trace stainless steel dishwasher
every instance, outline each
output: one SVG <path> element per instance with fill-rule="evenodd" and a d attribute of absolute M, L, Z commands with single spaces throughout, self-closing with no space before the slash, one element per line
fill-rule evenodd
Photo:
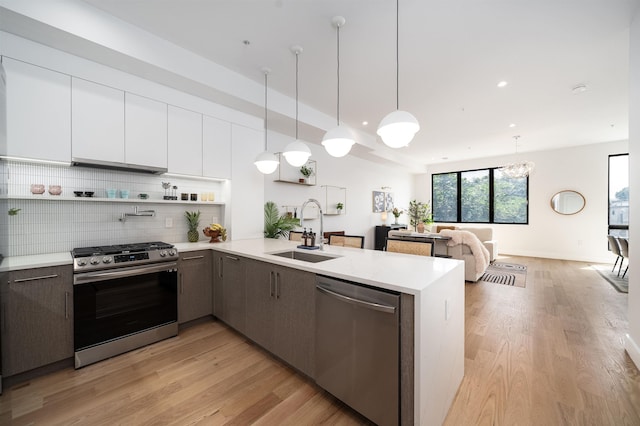
<path fill-rule="evenodd" d="M 316 283 L 316 380 L 317 384 L 378 425 L 399 425 L 399 318 L 400 294 L 374 289 L 361 285 L 318 275 Z"/>

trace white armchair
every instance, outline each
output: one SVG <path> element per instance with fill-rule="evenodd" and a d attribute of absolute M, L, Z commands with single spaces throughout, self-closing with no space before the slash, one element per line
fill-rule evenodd
<path fill-rule="evenodd" d="M 490 258 L 490 262 L 494 262 L 498 255 L 497 241 L 493 239 L 493 229 L 488 227 L 457 227 L 456 230 L 461 230 L 468 231 L 474 233 L 489 252 Z"/>

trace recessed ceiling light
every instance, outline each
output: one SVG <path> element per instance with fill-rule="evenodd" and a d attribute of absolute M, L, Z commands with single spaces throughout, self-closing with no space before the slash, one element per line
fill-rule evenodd
<path fill-rule="evenodd" d="M 500 81 L 497 85 L 497 87 L 502 88 L 506 86 L 507 86 L 508 82 L 506 81 Z"/>
<path fill-rule="evenodd" d="M 369 124 L 368 121 L 363 121 L 362 124 L 363 126 L 367 126 Z"/>
<path fill-rule="evenodd" d="M 448 157 L 442 157 L 442 160 L 448 160 Z"/>
<path fill-rule="evenodd" d="M 511 123 L 509 126 L 511 128 L 513 128 L 517 125 L 515 123 Z"/>

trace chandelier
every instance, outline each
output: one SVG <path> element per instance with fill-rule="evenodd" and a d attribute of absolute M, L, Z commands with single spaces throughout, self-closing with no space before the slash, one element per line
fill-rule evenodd
<path fill-rule="evenodd" d="M 499 168 L 499 171 L 509 178 L 521 178 L 528 177 L 533 170 L 535 166 L 534 162 L 528 161 L 517 161 L 506 165 Z M 518 140 L 521 136 L 514 136 L 516 155 L 518 152 Z"/>

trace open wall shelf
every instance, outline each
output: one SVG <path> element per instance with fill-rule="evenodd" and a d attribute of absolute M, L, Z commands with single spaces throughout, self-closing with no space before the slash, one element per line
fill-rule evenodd
<path fill-rule="evenodd" d="M 315 160 L 308 160 L 304 166 L 313 170 L 313 174 L 307 179 L 300 171 L 301 167 L 294 167 L 288 164 L 282 153 L 276 153 L 279 160 L 278 173 L 274 181 L 279 182 L 299 185 L 314 186 L 316 185 L 317 177 L 317 164 Z"/>

